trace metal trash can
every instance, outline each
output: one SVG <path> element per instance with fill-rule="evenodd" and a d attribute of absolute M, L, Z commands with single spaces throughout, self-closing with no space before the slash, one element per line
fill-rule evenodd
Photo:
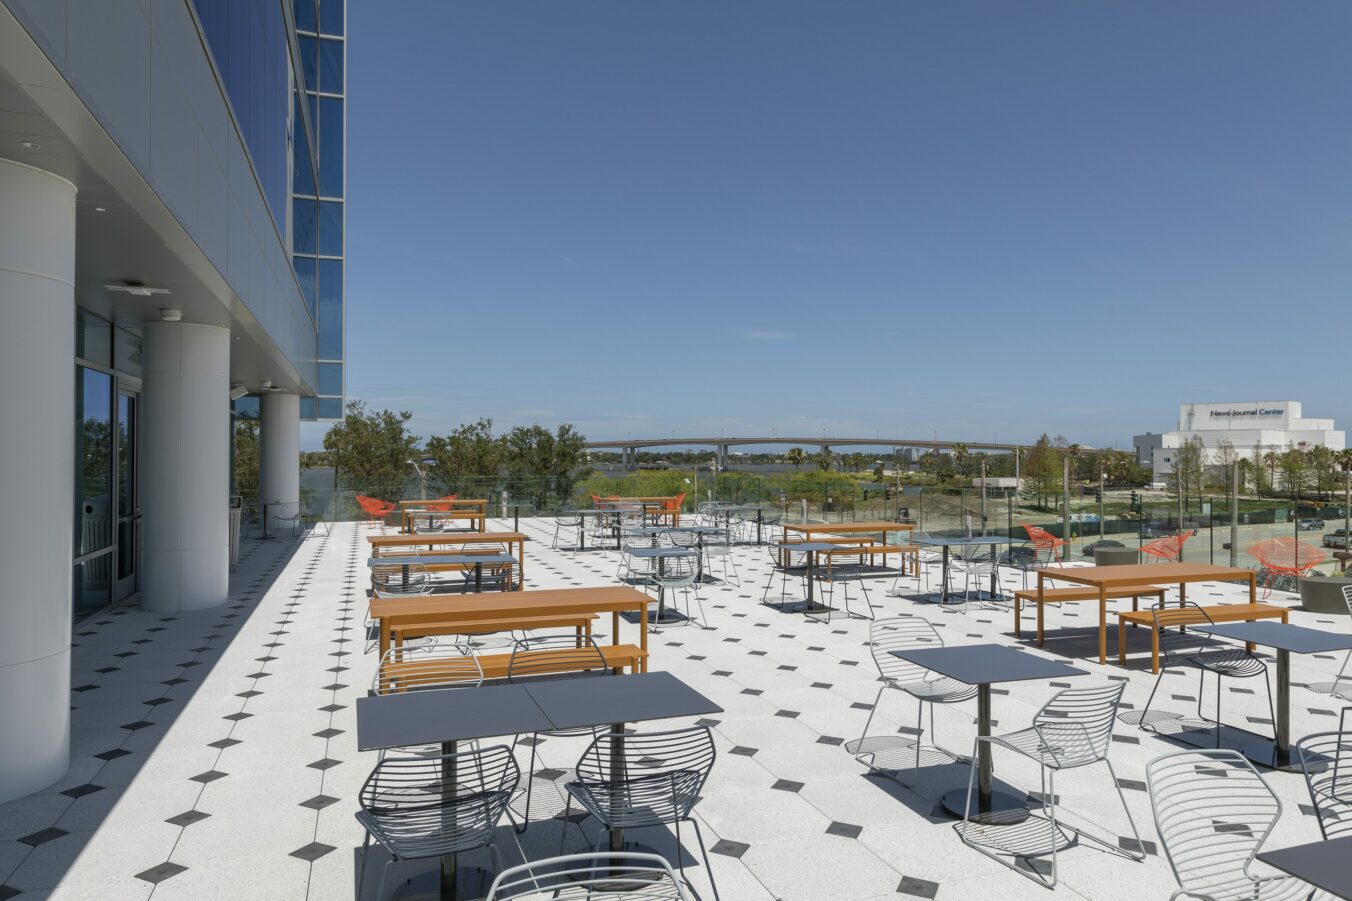
<path fill-rule="evenodd" d="M 1140 553 L 1137 548 L 1123 547 L 1099 547 L 1094 549 L 1095 566 L 1133 565 L 1140 562 Z"/>
<path fill-rule="evenodd" d="M 232 571 L 237 567 L 240 555 L 240 537 L 242 510 L 242 498 L 236 495 L 229 498 L 229 508 L 228 532 L 229 540 L 229 567 Z"/>

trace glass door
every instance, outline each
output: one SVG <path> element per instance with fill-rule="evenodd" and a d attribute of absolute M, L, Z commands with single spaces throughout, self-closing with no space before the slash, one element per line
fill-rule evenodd
<path fill-rule="evenodd" d="M 115 467 L 116 471 L 116 521 L 117 525 L 116 548 L 116 577 L 113 600 L 121 600 L 136 591 L 139 565 L 141 511 L 139 505 L 138 480 L 139 394 L 119 385 L 116 415 L 117 422 Z"/>

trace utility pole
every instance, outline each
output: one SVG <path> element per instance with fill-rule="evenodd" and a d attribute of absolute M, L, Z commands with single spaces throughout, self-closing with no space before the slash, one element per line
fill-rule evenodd
<path fill-rule="evenodd" d="M 987 492 L 986 472 L 987 468 L 986 460 L 983 454 L 981 461 L 980 513 L 981 523 L 981 533 L 983 536 L 987 534 L 987 512 L 986 508 L 987 500 L 986 496 Z"/>
<path fill-rule="evenodd" d="M 1099 487 L 1099 538 L 1102 542 L 1105 537 L 1105 500 L 1106 472 L 1101 468 L 1100 472 Z"/>
<path fill-rule="evenodd" d="M 1230 494 L 1230 567 L 1238 567 L 1238 510 L 1239 472 L 1238 459 L 1232 463 Z"/>
<path fill-rule="evenodd" d="M 1070 516 L 1070 455 L 1066 452 L 1063 456 L 1063 531 L 1062 538 L 1065 543 L 1062 547 L 1062 560 L 1065 560 L 1070 548 L 1071 535 Z"/>

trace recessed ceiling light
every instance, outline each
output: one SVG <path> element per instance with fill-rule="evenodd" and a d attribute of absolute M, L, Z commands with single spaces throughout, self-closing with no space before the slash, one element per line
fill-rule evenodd
<path fill-rule="evenodd" d="M 42 145 L 32 141 L 19 141 L 19 146 L 31 150 L 41 149 Z"/>
<path fill-rule="evenodd" d="M 97 206 L 93 208 L 95 212 L 99 212 L 102 213 L 107 211 L 105 207 Z"/>

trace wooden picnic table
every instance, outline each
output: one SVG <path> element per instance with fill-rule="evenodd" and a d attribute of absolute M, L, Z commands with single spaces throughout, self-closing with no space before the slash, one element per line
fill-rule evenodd
<path fill-rule="evenodd" d="M 647 671 L 648 629 L 648 605 L 653 601 L 647 594 L 627 586 L 538 590 L 494 594 L 376 598 L 370 600 L 370 616 L 380 624 L 380 652 L 383 657 L 390 647 L 391 628 L 396 624 L 407 627 L 437 623 L 452 631 L 458 623 L 480 623 L 486 620 L 502 621 L 538 619 L 542 617 L 562 617 L 607 612 L 612 614 L 612 642 L 618 639 L 621 612 L 638 612 L 640 621 L 641 671 Z"/>
<path fill-rule="evenodd" d="M 392 556 L 414 554 L 425 548 L 429 551 L 468 544 L 504 544 L 517 560 L 518 590 L 524 589 L 524 566 L 525 562 L 524 543 L 529 538 L 522 532 L 466 532 L 462 533 L 438 533 L 383 535 L 368 535 L 372 556 Z"/>
<path fill-rule="evenodd" d="M 914 524 L 883 521 L 879 520 L 844 523 L 782 523 L 785 533 L 792 532 L 801 534 L 806 541 L 819 540 L 813 538 L 814 534 L 845 536 L 873 534 L 880 534 L 886 544 L 886 533 L 910 531 L 915 528 Z"/>
<path fill-rule="evenodd" d="M 669 518 L 673 526 L 680 525 L 681 510 L 679 506 L 673 506 L 677 500 L 677 496 L 597 496 L 595 505 L 597 509 L 607 509 L 613 506 L 620 507 L 637 505 L 641 507 L 645 516 Z"/>
<path fill-rule="evenodd" d="M 1178 585 L 1181 605 L 1186 602 L 1186 585 L 1195 582 L 1246 580 L 1249 587 L 1249 604 L 1256 604 L 1256 573 L 1249 569 L 1200 563 L 1178 562 L 1114 566 L 1062 567 L 1038 570 L 1038 583 L 1039 607 L 1042 607 L 1045 581 L 1062 581 L 1091 586 L 1098 589 L 1099 625 L 1099 663 L 1106 664 L 1107 604 L 1109 590 L 1137 586 Z"/>
<path fill-rule="evenodd" d="M 414 516 L 417 512 L 430 513 L 452 519 L 462 518 L 478 522 L 479 531 L 484 532 L 486 525 L 488 500 L 484 499 L 457 499 L 446 499 L 400 500 L 399 504 L 401 515 L 401 531 L 407 533 L 413 532 Z"/>

